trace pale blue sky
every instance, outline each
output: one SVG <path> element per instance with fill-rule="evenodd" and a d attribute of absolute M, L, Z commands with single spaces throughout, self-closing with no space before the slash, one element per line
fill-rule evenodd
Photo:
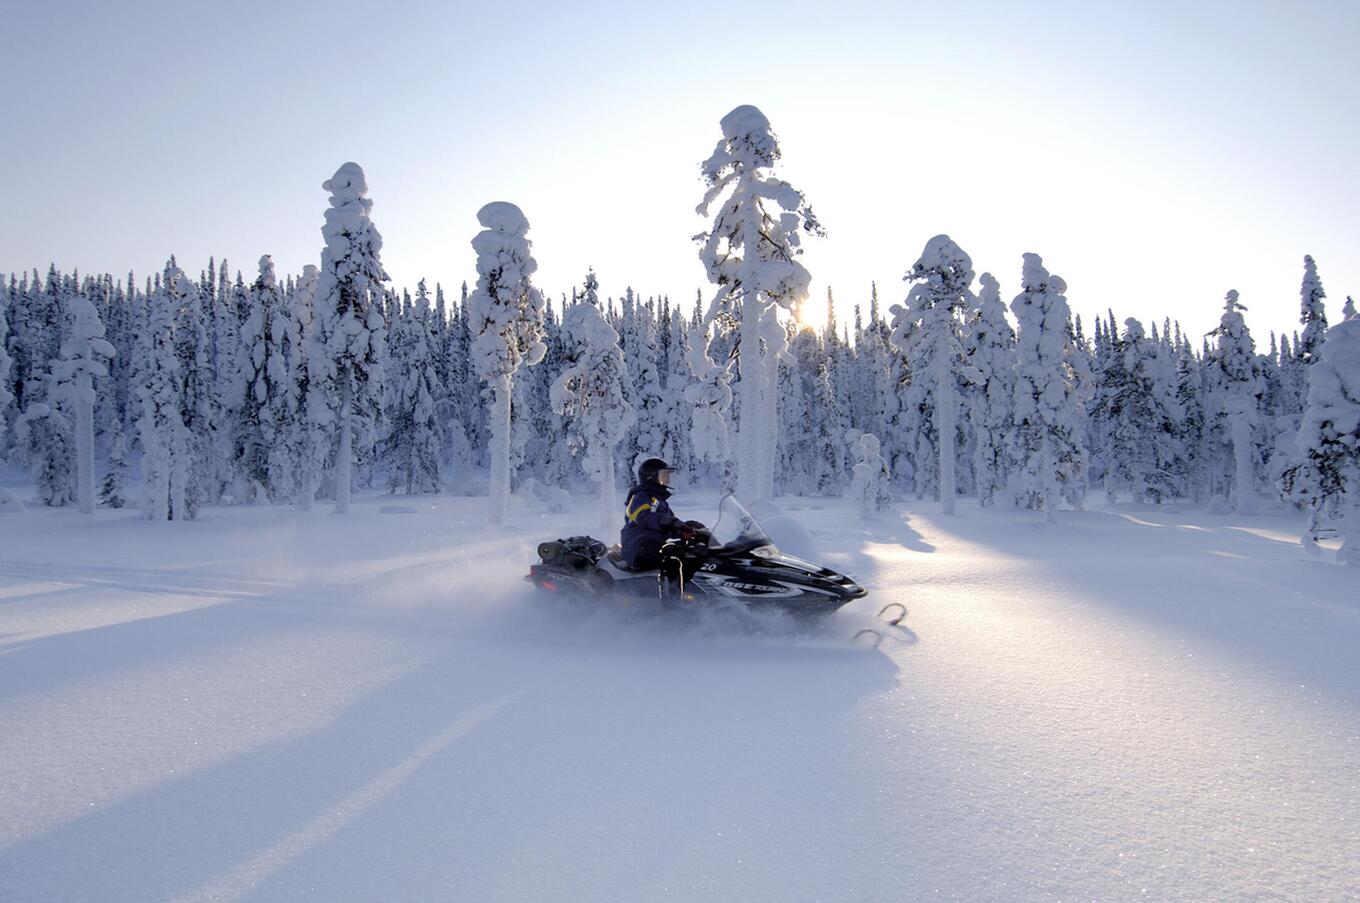
<path fill-rule="evenodd" d="M 173 253 L 194 273 L 214 254 L 252 278 L 258 255 L 270 252 L 282 272 L 296 272 L 319 255 L 325 179 L 349 159 L 366 168 L 388 273 L 409 288 L 422 276 L 451 288 L 472 277 L 476 209 L 491 199 L 517 202 L 531 221 L 541 287 L 557 296 L 594 265 L 605 292 L 667 293 L 689 305 L 704 276 L 689 236 L 705 226 L 692 212 L 702 193 L 696 164 L 711 152 L 721 116 L 740 103 L 755 103 L 769 116 L 786 150 L 781 174 L 804 191 L 831 233 L 808 249 L 816 310 L 829 282 L 846 311 L 876 280 L 887 303 L 904 296 L 901 276 L 933 234 L 947 232 L 1014 295 L 1023 251 L 1036 251 L 1067 280 L 1075 310 L 1157 319 L 1173 315 L 1198 334 L 1214 326 L 1226 290 L 1239 289 L 1257 338 L 1296 324 L 1303 253 L 1316 256 L 1334 320 L 1347 293 L 1360 294 L 1360 181 L 1355 174 L 1360 107 L 1360 3 L 824 3 L 643 5 L 332 3 L 115 4 L 11 1 L 5 5 L 6 57 L 0 93 L 8 127 L 0 148 L 5 213 L 0 218 L 0 272 L 37 266 L 146 275 Z"/>

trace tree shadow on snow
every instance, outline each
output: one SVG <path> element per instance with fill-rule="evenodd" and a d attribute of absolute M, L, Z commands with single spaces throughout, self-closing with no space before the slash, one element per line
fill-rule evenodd
<path fill-rule="evenodd" d="M 466 900 L 517 897 L 506 885 L 521 879 L 526 854 L 543 870 L 543 858 L 563 857 L 556 881 L 610 881 L 620 890 L 630 885 L 630 870 L 658 870 L 656 861 L 617 861 L 599 833 L 643 830 L 655 838 L 655 858 L 707 831 L 710 836 L 745 818 L 771 819 L 815 833 L 825 812 L 808 810 L 777 774 L 847 783 L 843 739 L 858 701 L 893 684 L 896 671 L 886 657 L 847 650 L 768 646 L 644 645 L 583 655 L 579 649 L 531 647 L 518 653 L 455 642 L 413 670 L 345 707 L 320 730 L 259 746 L 226 762 L 165 782 L 0 851 L 0 873 L 17 900 L 283 898 L 424 900 L 455 887 Z M 684 818 L 653 813 L 652 800 L 685 799 Z M 853 823 L 854 795 L 847 792 L 839 823 Z M 517 898 L 534 897 L 534 887 L 524 887 Z"/>

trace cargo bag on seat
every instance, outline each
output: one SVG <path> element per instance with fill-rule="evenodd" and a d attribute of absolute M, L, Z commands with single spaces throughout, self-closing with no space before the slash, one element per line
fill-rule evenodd
<path fill-rule="evenodd" d="M 605 544 L 589 536 L 577 536 L 541 543 L 538 548 L 540 558 L 544 564 L 580 571 L 592 569 L 598 560 L 606 551 Z"/>

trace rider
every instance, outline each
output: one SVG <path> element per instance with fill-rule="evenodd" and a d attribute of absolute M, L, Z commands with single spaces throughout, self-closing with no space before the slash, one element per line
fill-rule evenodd
<path fill-rule="evenodd" d="M 630 490 L 626 503 L 626 520 L 621 533 L 621 553 L 627 564 L 635 570 L 649 570 L 663 566 L 662 546 L 669 540 L 676 538 L 687 540 L 708 532 L 698 521 L 681 521 L 673 514 L 667 501 L 672 492 L 668 488 L 673 469 L 661 458 L 648 458 L 638 467 L 638 485 Z"/>

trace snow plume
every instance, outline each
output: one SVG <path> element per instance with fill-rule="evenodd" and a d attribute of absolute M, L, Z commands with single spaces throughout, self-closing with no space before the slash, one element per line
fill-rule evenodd
<path fill-rule="evenodd" d="M 937 235 L 928 242 L 922 254 L 904 278 L 914 282 L 904 305 L 895 305 L 891 340 L 909 362 L 914 374 L 905 399 L 906 415 L 901 425 L 925 437 L 926 420 L 933 429 L 934 449 L 920 448 L 916 463 L 916 491 L 921 494 L 937 490 L 945 513 L 955 512 L 957 441 L 960 399 L 965 384 L 975 380 L 975 370 L 964 360 L 961 323 L 976 302 L 970 288 L 974 274 L 970 257 L 946 235 Z M 929 479 L 928 463 L 935 463 L 936 482 Z"/>
<path fill-rule="evenodd" d="M 316 347 L 310 376 L 322 389 L 324 401 L 334 414 L 336 450 L 335 469 L 337 514 L 349 511 L 355 438 L 364 443 L 370 440 L 381 411 L 382 389 L 381 353 L 385 340 L 381 304 L 382 285 L 388 278 L 380 263 L 382 239 L 369 217 L 372 206 L 362 168 L 353 162 L 342 165 L 321 187 L 331 194 L 322 231 L 325 244 L 316 290 L 313 340 Z"/>
<path fill-rule="evenodd" d="M 777 319 L 778 308 L 793 309 L 806 298 L 811 275 L 797 259 L 801 254 L 801 232 L 819 236 L 825 233 L 800 191 L 769 173 L 781 153 L 768 119 L 754 106 L 742 105 L 721 119 L 722 136 L 709 159 L 700 168 L 708 189 L 696 212 L 707 217 L 716 205 L 717 212 L 708 231 L 695 236 L 709 279 L 718 287 L 704 320 L 707 326 L 725 305 L 737 305 L 740 321 L 740 419 L 737 439 L 739 492 L 748 499 L 767 498 L 773 493 L 777 400 L 778 350 L 767 343 L 782 331 Z"/>
<path fill-rule="evenodd" d="M 1017 341 L 1017 363 L 1012 430 L 1008 442 L 1012 474 L 1010 494 L 1016 506 L 1045 511 L 1049 520 L 1055 520 L 1060 499 L 1079 506 L 1084 495 L 1086 454 L 1073 370 L 1069 357 L 1073 352 L 1068 326 L 1069 312 L 1063 280 L 1044 269 L 1040 255 L 1025 253 L 1022 274 L 1022 291 L 1010 305 L 1019 325 Z"/>
<path fill-rule="evenodd" d="M 469 299 L 473 365 L 478 375 L 488 383 L 491 467 L 489 517 L 492 524 L 504 523 L 508 514 L 510 476 L 511 404 L 515 373 L 522 364 L 533 366 L 541 361 L 547 349 L 541 340 L 545 299 L 530 280 L 537 267 L 527 235 L 529 223 L 517 205 L 495 201 L 482 207 L 477 216 L 484 229 L 471 242 L 477 257 L 478 283 Z"/>
<path fill-rule="evenodd" d="M 1360 318 L 1351 316 L 1329 329 L 1309 373 L 1308 403 L 1298 436 L 1298 447 L 1304 461 L 1286 473 L 1283 487 L 1288 494 L 1310 510 L 1309 526 L 1303 538 L 1305 547 L 1316 550 L 1317 539 L 1338 533 L 1342 539 L 1341 560 L 1360 566 Z"/>
<path fill-rule="evenodd" d="M 587 457 L 586 473 L 601 484 L 601 525 L 607 528 L 617 524 L 619 516 L 615 498 L 615 449 L 635 418 L 625 392 L 625 363 L 619 345 L 619 336 L 594 303 L 588 301 L 571 306 L 564 317 L 562 327 L 568 365 L 551 387 L 551 402 L 554 412 L 568 419 L 568 446 L 573 454 Z M 587 297 L 591 294 L 592 271 L 587 283 Z"/>

